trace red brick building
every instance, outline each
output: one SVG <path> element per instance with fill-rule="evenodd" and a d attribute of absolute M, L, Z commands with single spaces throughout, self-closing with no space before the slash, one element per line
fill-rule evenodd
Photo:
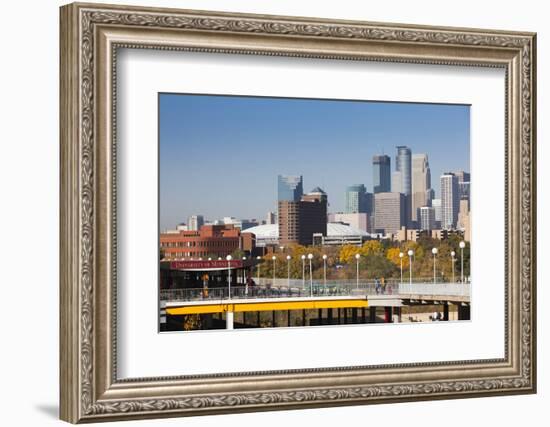
<path fill-rule="evenodd" d="M 326 237 L 327 231 L 327 196 L 324 191 L 317 187 L 309 193 L 301 196 L 299 201 L 278 200 L 279 243 L 284 244 L 297 243 L 303 245 L 311 245 L 313 242 L 313 234 L 319 233 Z"/>
<path fill-rule="evenodd" d="M 224 257 L 239 249 L 248 254 L 253 253 L 255 246 L 255 236 L 250 233 L 241 233 L 240 229 L 236 228 L 232 225 L 204 225 L 197 231 L 182 231 L 165 233 L 161 233 L 160 238 L 160 247 L 165 259 L 215 257 Z"/>

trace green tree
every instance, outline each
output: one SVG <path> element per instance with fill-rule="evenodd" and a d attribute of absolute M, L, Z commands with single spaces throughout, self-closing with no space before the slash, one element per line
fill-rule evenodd
<path fill-rule="evenodd" d="M 241 259 L 245 256 L 245 252 L 243 250 L 239 249 L 235 249 L 231 254 L 232 258 L 235 259 Z"/>

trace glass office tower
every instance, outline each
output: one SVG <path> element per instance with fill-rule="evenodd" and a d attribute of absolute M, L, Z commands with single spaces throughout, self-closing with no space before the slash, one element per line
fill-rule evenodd
<path fill-rule="evenodd" d="M 391 190 L 391 161 L 389 156 L 385 155 L 374 155 L 373 158 L 373 193 L 390 192 Z"/>
<path fill-rule="evenodd" d="M 278 175 L 278 201 L 291 201 L 298 202 L 303 194 L 303 179 L 301 175 Z"/>

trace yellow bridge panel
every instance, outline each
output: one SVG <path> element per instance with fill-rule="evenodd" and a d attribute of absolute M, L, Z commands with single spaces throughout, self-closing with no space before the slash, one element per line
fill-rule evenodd
<path fill-rule="evenodd" d="M 365 298 L 355 300 L 323 300 L 301 301 L 260 302 L 249 303 L 211 304 L 165 308 L 168 315 L 173 315 L 204 314 L 208 313 L 235 312 L 279 311 L 333 308 L 364 308 L 368 307 L 368 302 Z"/>
<path fill-rule="evenodd" d="M 226 304 L 213 304 L 209 305 L 197 305 L 178 307 L 170 308 L 166 308 L 166 313 L 170 315 L 179 315 L 200 314 L 221 313 L 227 311 Z"/>

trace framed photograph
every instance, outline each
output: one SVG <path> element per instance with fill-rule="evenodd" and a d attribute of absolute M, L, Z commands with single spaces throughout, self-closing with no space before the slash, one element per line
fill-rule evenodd
<path fill-rule="evenodd" d="M 61 418 L 72 423 L 527 393 L 536 392 L 536 233 L 535 130 L 536 36 L 532 33 L 407 25 L 73 3 L 61 8 L 61 215 L 60 352 Z"/>

